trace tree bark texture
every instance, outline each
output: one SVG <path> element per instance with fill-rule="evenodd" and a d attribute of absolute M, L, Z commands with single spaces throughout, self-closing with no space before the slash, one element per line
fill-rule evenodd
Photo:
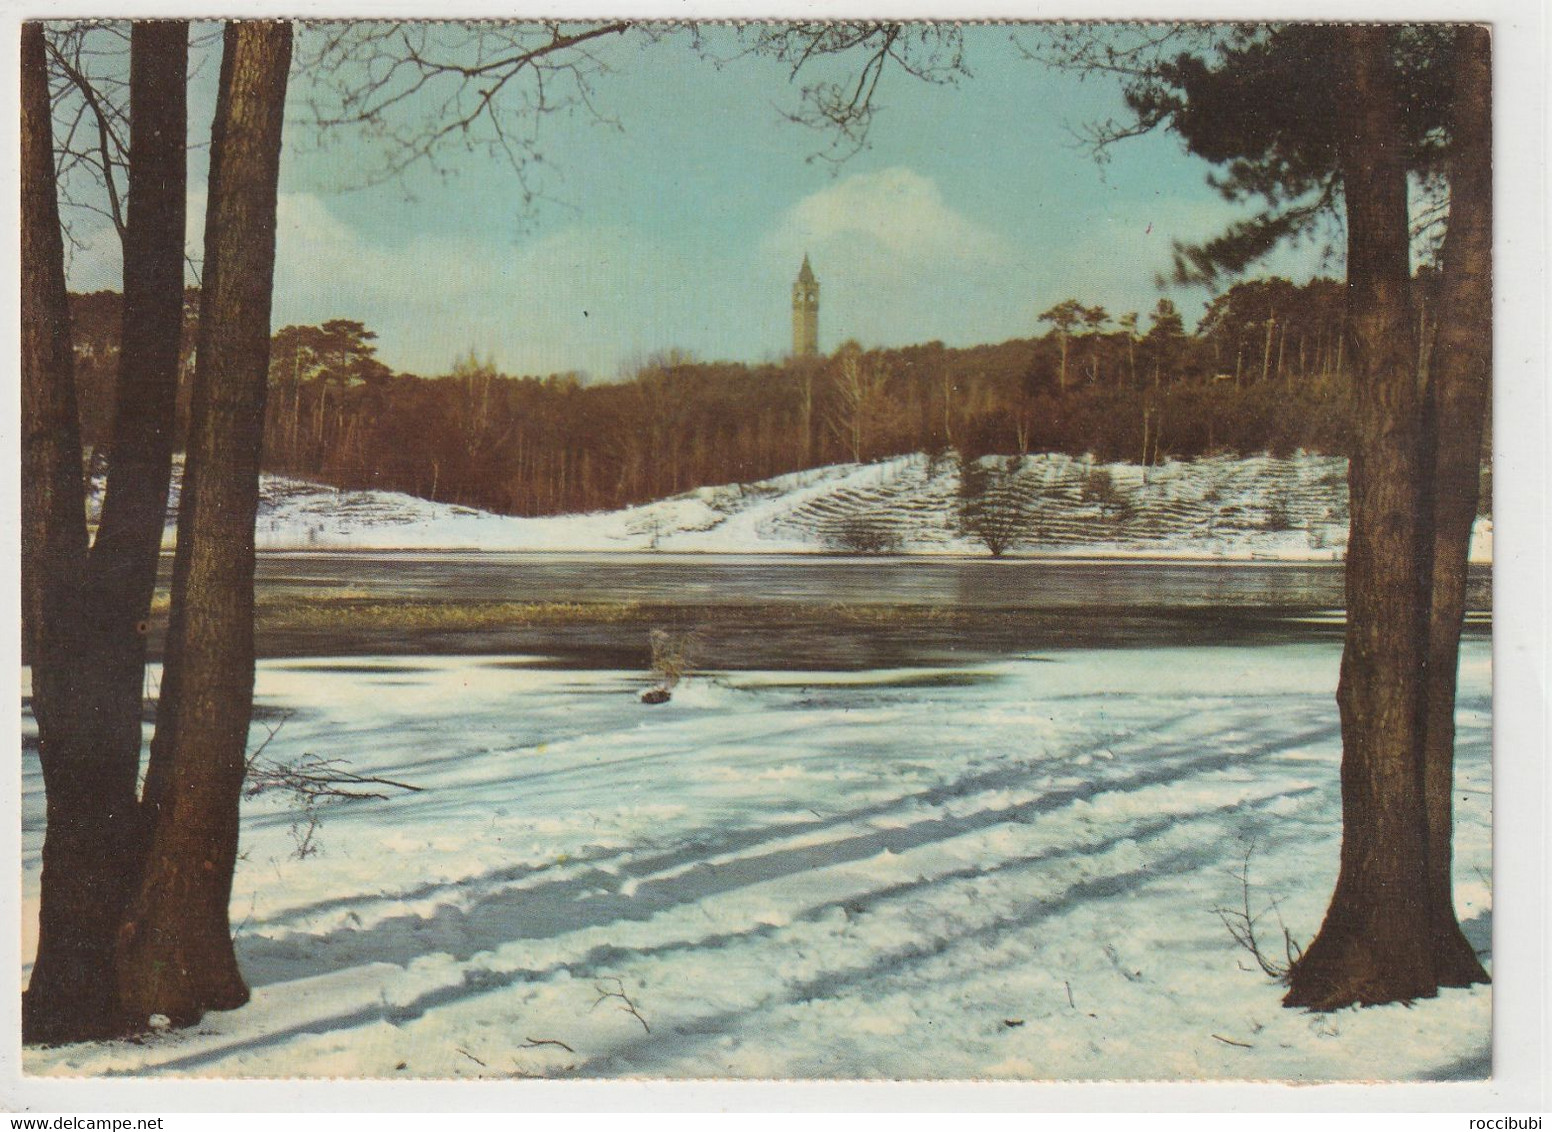
<path fill-rule="evenodd" d="M 147 627 L 168 503 L 183 304 L 186 169 L 188 24 L 183 21 L 137 21 L 131 28 L 131 129 L 128 212 L 124 246 L 124 298 L 115 412 L 102 517 L 88 564 L 88 610 L 91 632 L 82 657 L 93 673 L 85 714 L 97 724 L 93 741 L 111 767 L 113 794 L 135 799 L 141 748 L 141 724 Z"/>
<path fill-rule="evenodd" d="M 80 578 L 86 552 L 85 508 L 70 325 L 56 187 L 46 52 L 41 23 L 26 23 L 21 34 L 21 136 L 22 617 L 24 657 L 32 667 L 32 707 L 39 726 L 39 754 L 47 796 L 47 833 L 42 855 L 39 949 L 23 1002 L 23 1031 L 28 1040 L 53 1040 L 69 1033 L 102 1034 L 110 1030 L 112 1013 L 111 979 L 112 919 L 100 907 L 114 883 L 99 847 L 101 811 L 91 766 L 80 761 L 80 718 L 73 709 L 81 676 L 72 660 L 79 636 Z"/>
<path fill-rule="evenodd" d="M 1287 1004 L 1325 1010 L 1428 996 L 1436 992 L 1422 765 L 1424 669 L 1427 646 L 1429 535 L 1422 512 L 1424 467 L 1411 302 L 1406 172 L 1392 74 L 1391 29 L 1373 25 L 1343 27 L 1337 33 L 1344 86 L 1338 105 L 1341 162 L 1346 203 L 1349 324 L 1356 373 L 1352 454 L 1350 460 L 1351 529 L 1346 570 L 1347 624 L 1338 693 L 1343 743 L 1342 769 L 1343 837 L 1337 886 L 1318 936 L 1291 973 Z"/>
<path fill-rule="evenodd" d="M 37 396 L 34 456 L 23 469 L 29 495 L 51 491 L 69 504 L 53 514 L 39 502 L 29 503 L 29 524 L 39 544 L 68 542 L 69 552 L 53 556 L 44 584 L 69 597 L 44 603 L 37 583 L 29 652 L 35 687 L 45 694 L 33 697 L 48 801 L 38 949 L 24 1007 L 24 1036 L 29 1040 L 70 1040 L 116 1032 L 124 1025 L 115 994 L 114 946 L 121 919 L 137 880 L 143 845 L 136 781 L 140 762 L 146 629 L 167 502 L 182 301 L 185 188 L 187 23 L 137 22 L 131 29 L 129 217 L 124 246 L 125 307 L 107 495 L 96 541 L 87 553 L 80 455 L 67 319 L 54 318 L 63 365 L 54 367 L 48 410 Z M 29 129 L 44 147 L 40 158 L 29 149 L 29 181 L 40 187 L 23 223 L 24 239 L 34 246 L 61 243 L 51 157 L 45 138 Z M 40 270 L 24 275 L 23 303 L 30 311 L 64 301 L 62 257 L 56 281 Z M 24 36 L 28 84 L 44 74 L 42 30 L 31 25 Z M 49 318 L 29 313 L 24 321 L 42 327 Z"/>
<path fill-rule="evenodd" d="M 1491 41 L 1488 27 L 1467 27 L 1459 33 L 1452 104 L 1449 221 L 1443 252 L 1443 284 L 1431 355 L 1426 437 L 1432 454 L 1432 584 L 1424 754 L 1430 905 L 1435 910 L 1434 951 L 1440 986 L 1464 986 L 1488 980 L 1483 967 L 1461 931 L 1453 910 L 1452 855 L 1455 709 L 1459 643 L 1464 614 L 1470 538 L 1479 500 L 1479 466 L 1492 370 L 1492 186 Z"/>
<path fill-rule="evenodd" d="M 268 365 L 277 183 L 286 81 L 291 51 L 291 27 L 281 22 L 240 22 L 227 24 L 213 136 L 197 360 L 164 669 L 163 697 L 144 800 L 154 823 L 141 891 L 120 935 L 118 989 L 131 1019 L 162 1012 L 176 1024 L 191 1022 L 206 1010 L 234 1008 L 249 996 L 233 953 L 228 914 L 254 677 L 253 624 L 254 529 Z"/>

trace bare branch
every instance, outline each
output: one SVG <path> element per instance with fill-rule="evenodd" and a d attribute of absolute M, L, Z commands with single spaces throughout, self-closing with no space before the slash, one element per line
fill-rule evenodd
<path fill-rule="evenodd" d="M 532 1048 L 546 1046 L 556 1046 L 565 1050 L 570 1053 L 576 1053 L 575 1049 L 566 1043 L 556 1039 L 538 1039 L 527 1037 L 523 1048 Z"/>
<path fill-rule="evenodd" d="M 1283 921 L 1280 910 L 1280 900 L 1274 899 L 1259 913 L 1251 913 L 1251 884 L 1249 878 L 1249 863 L 1256 845 L 1252 840 L 1247 846 L 1241 867 L 1235 874 L 1240 883 L 1241 901 L 1237 908 L 1216 907 L 1212 909 L 1236 944 L 1249 953 L 1266 975 L 1281 982 L 1286 982 L 1293 967 L 1302 955 L 1302 950 Z M 1265 951 L 1257 935 L 1256 926 L 1269 912 L 1276 916 L 1283 939 L 1284 961 L 1277 960 Z"/>
<path fill-rule="evenodd" d="M 1081 82 L 1096 75 L 1118 78 L 1130 112 L 1125 118 L 1112 117 L 1065 127 L 1076 143 L 1100 162 L 1108 160 L 1109 150 L 1115 143 L 1149 133 L 1167 122 L 1172 103 L 1161 77 L 1164 65 L 1186 52 L 1212 56 L 1230 41 L 1239 42 L 1264 30 L 1251 25 L 1066 23 L 1043 24 L 1034 29 L 1013 31 L 1008 38 L 1026 60 L 1076 75 Z"/>
<path fill-rule="evenodd" d="M 528 167 L 543 160 L 538 148 L 539 122 L 549 114 L 579 110 L 595 122 L 619 126 L 597 108 L 591 82 L 609 68 L 596 50 L 604 41 L 624 35 L 633 25 L 617 21 L 596 24 L 375 22 L 307 25 L 309 46 L 300 54 L 299 71 L 313 78 L 309 110 L 320 140 L 330 131 L 353 130 L 381 145 L 382 165 L 365 173 L 366 184 L 395 180 L 421 164 L 438 169 L 449 145 L 502 157 L 516 171 L 527 202 L 538 195 L 527 180 Z"/>
<path fill-rule="evenodd" d="M 619 1009 L 635 1018 L 643 1027 L 646 1032 L 650 1033 L 650 1027 L 631 999 L 624 993 L 623 980 L 616 976 L 602 976 L 605 981 L 612 980 L 616 985 L 616 989 L 610 991 L 600 984 L 595 984 L 595 991 L 599 991 L 599 996 L 594 1003 L 592 1009 L 607 1000 L 618 999 L 622 1004 Z"/>
<path fill-rule="evenodd" d="M 833 135 L 828 149 L 810 156 L 838 165 L 866 148 L 884 75 L 891 68 L 930 84 L 951 84 L 970 74 L 963 56 L 963 28 L 950 23 L 844 22 L 802 22 L 754 25 L 744 30 L 745 47 L 740 53 L 770 57 L 787 66 L 792 82 L 808 71 L 840 64 L 838 77 L 820 77 L 801 87 L 796 108 L 777 108 L 787 121 Z"/>
<path fill-rule="evenodd" d="M 1220 30 L 1211 25 L 1180 23 L 1156 24 L 1136 23 L 1124 24 L 1056 23 L 1010 32 L 1009 40 L 1026 60 L 1078 73 L 1080 77 L 1095 73 L 1112 74 L 1131 79 L 1150 78 L 1160 62 L 1178 51 L 1200 47 Z"/>
<path fill-rule="evenodd" d="M 300 799 L 315 801 L 330 800 L 385 800 L 390 796 L 378 790 L 365 790 L 360 787 L 382 787 L 409 792 L 419 792 L 424 788 L 379 776 L 359 775 L 344 768 L 341 759 L 327 759 L 308 753 L 291 763 L 279 763 L 259 760 L 256 751 L 249 761 L 245 796 L 254 797 L 270 790 L 281 789 L 290 792 Z M 266 739 L 259 749 L 263 750 L 270 740 Z"/>
<path fill-rule="evenodd" d="M 56 170 L 65 204 L 109 218 L 122 242 L 126 225 L 118 178 L 128 162 L 127 83 L 124 79 L 128 55 L 127 33 L 112 25 L 74 25 L 50 27 L 46 42 L 50 65 L 62 78 L 52 92 L 54 112 L 62 128 L 56 131 Z M 75 188 L 77 170 L 85 174 L 105 190 L 107 205 L 95 204 Z M 92 47 L 93 36 L 103 39 L 104 47 Z M 80 136 L 87 131 L 93 135 L 90 141 Z"/>

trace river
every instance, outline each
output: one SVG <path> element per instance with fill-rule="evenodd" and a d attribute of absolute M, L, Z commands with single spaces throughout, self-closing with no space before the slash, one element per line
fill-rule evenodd
<path fill-rule="evenodd" d="M 259 645 L 265 655 L 345 655 L 371 653 L 531 654 L 568 667 L 636 667 L 644 664 L 651 627 L 694 637 L 698 663 L 715 668 L 853 668 L 958 662 L 978 655 L 1001 656 L 1058 648 L 1272 643 L 1334 637 L 1342 633 L 1343 575 L 1341 563 L 1208 562 L 990 558 L 374 552 L 260 554 L 256 581 L 261 600 L 329 600 L 466 604 L 489 602 L 625 605 L 631 612 L 618 617 L 465 629 L 430 626 L 390 631 L 341 626 L 263 633 Z M 1490 631 L 1490 570 L 1472 568 L 1467 632 L 1477 635 Z"/>

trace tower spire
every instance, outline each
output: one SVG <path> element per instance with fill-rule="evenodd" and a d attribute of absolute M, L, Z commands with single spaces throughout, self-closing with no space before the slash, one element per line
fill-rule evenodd
<path fill-rule="evenodd" d="M 811 357 L 818 354 L 818 327 L 819 285 L 806 251 L 800 270 L 792 289 L 793 317 L 793 355 L 797 357 Z"/>

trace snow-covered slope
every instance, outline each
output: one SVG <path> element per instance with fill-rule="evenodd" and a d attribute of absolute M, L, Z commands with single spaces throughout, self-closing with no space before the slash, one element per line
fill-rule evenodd
<path fill-rule="evenodd" d="M 959 463 L 914 454 L 870 464 L 833 465 L 754 483 L 701 488 L 675 497 L 612 512 L 539 518 L 507 517 L 387 491 L 347 491 L 266 475 L 256 533 L 262 549 L 472 549 L 518 551 L 659 551 L 733 553 L 811 553 L 882 549 L 907 553 L 985 554 L 984 543 L 961 529 Z M 1290 457 L 1214 457 L 1144 468 L 1048 454 L 1027 457 L 1012 467 L 1000 456 L 983 461 L 1020 513 L 1020 539 L 1010 552 L 1029 554 L 1328 560 L 1343 556 L 1348 516 L 1345 459 L 1301 454 Z M 1491 520 L 1479 520 L 1472 560 L 1491 560 Z"/>

